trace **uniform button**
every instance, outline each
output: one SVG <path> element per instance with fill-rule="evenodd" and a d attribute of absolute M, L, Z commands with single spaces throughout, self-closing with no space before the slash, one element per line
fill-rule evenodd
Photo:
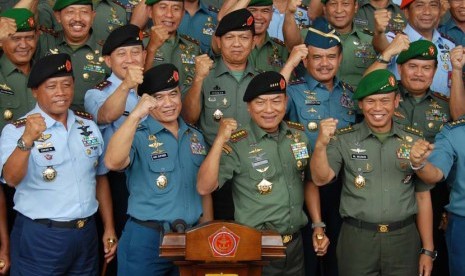
<path fill-rule="evenodd" d="M 294 209 L 294 206 L 291 206 L 291 209 Z"/>
<path fill-rule="evenodd" d="M 295 227 L 291 225 L 290 228 L 293 229 Z"/>
<path fill-rule="evenodd" d="M 417 126 L 419 124 L 415 123 L 414 122 L 414 126 Z"/>

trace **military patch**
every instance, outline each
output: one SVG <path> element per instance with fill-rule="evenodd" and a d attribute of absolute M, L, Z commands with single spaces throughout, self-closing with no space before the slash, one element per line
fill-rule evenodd
<path fill-rule="evenodd" d="M 41 25 L 37 28 L 43 33 L 45 33 L 50 35 L 54 37 L 58 37 L 58 32 L 53 29 L 54 28 L 49 28 L 45 26 Z"/>
<path fill-rule="evenodd" d="M 227 154 L 229 154 L 233 151 L 231 147 L 232 146 L 227 145 L 229 144 L 224 144 L 222 148 L 222 151 Z"/>
<path fill-rule="evenodd" d="M 423 132 L 414 128 L 413 128 L 409 126 L 405 126 L 404 129 L 404 131 L 414 134 L 418 136 L 423 136 Z"/>
<path fill-rule="evenodd" d="M 13 95 L 14 95 L 14 93 L 10 87 L 5 83 L 4 84 L 0 84 L 0 94 Z"/>
<path fill-rule="evenodd" d="M 26 125 L 26 120 L 27 122 L 26 118 L 22 118 L 24 119 L 19 119 L 11 123 L 17 128 L 18 128 L 22 127 Z"/>
<path fill-rule="evenodd" d="M 201 45 L 200 44 L 199 40 L 197 40 L 192 37 L 182 34 L 180 34 L 180 37 L 184 39 L 197 45 Z"/>
<path fill-rule="evenodd" d="M 230 138 L 230 141 L 235 143 L 247 137 L 248 135 L 247 131 L 243 130 L 240 130 L 233 133 L 232 134 Z"/>
<path fill-rule="evenodd" d="M 277 38 L 272 37 L 271 40 L 277 44 L 278 44 L 285 47 L 286 46 L 284 42 L 284 41 L 281 40 Z"/>
<path fill-rule="evenodd" d="M 374 32 L 369 30 L 368 28 L 365 28 L 361 31 L 364 33 L 371 36 L 374 36 Z"/>
<path fill-rule="evenodd" d="M 460 126 L 465 125 L 465 118 L 464 118 L 451 122 L 447 123 L 447 126 L 451 127 L 449 128 L 454 128 Z"/>
<path fill-rule="evenodd" d="M 433 96 L 442 100 L 448 102 L 450 101 L 450 97 L 447 96 L 443 94 L 437 92 L 433 92 Z"/>
<path fill-rule="evenodd" d="M 295 122 L 290 121 L 286 121 L 287 126 L 291 128 L 299 130 L 304 131 L 304 126 L 302 124 Z"/>
<path fill-rule="evenodd" d="M 347 126 L 349 127 L 346 127 L 339 129 L 336 130 L 336 134 L 340 135 L 343 134 L 349 133 L 355 131 L 354 127 L 353 129 L 352 126 Z"/>
<path fill-rule="evenodd" d="M 81 111 L 73 111 L 76 116 L 90 120 L 94 119 L 93 118 L 93 116 L 89 113 Z"/>
<path fill-rule="evenodd" d="M 106 80 L 105 80 L 101 82 L 94 87 L 94 88 L 102 91 L 105 88 L 112 84 L 110 81 Z"/>
<path fill-rule="evenodd" d="M 297 79 L 290 80 L 288 83 L 288 85 L 294 85 L 306 83 L 307 82 L 303 79 L 305 78 L 295 78 Z"/>

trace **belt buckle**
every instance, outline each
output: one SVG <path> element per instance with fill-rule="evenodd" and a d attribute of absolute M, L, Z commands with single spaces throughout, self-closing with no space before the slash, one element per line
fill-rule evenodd
<path fill-rule="evenodd" d="M 83 228 L 85 225 L 87 220 L 85 219 L 81 219 L 83 220 L 78 220 L 76 223 L 76 228 L 79 229 Z"/>
<path fill-rule="evenodd" d="M 386 233 L 390 231 L 389 229 L 389 225 L 387 224 L 379 224 L 378 227 L 378 232 L 382 233 Z"/>
<path fill-rule="evenodd" d="M 293 238 L 292 235 L 282 235 L 282 239 L 283 245 L 285 245 L 292 241 Z"/>

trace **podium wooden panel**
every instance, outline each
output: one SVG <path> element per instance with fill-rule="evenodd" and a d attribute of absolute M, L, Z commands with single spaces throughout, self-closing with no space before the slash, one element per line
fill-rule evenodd
<path fill-rule="evenodd" d="M 171 259 L 179 267 L 181 276 L 257 276 L 261 275 L 262 266 L 267 265 L 271 259 L 285 258 L 285 246 L 283 246 L 282 239 L 278 233 L 269 231 L 264 232 L 242 225 L 233 222 L 215 221 L 188 230 L 186 233 L 168 233 L 164 235 L 162 243 L 160 247 L 160 256 Z"/>

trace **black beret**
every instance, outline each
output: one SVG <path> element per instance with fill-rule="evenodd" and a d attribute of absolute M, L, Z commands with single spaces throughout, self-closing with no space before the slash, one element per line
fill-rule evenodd
<path fill-rule="evenodd" d="M 240 9 L 232 12 L 224 16 L 218 24 L 215 34 L 215 36 L 221 37 L 228 32 L 233 31 L 251 30 L 255 36 L 254 18 L 252 14 L 246 9 Z"/>
<path fill-rule="evenodd" d="M 132 24 L 128 24 L 117 28 L 110 33 L 105 42 L 102 49 L 102 55 L 109 55 L 117 48 L 126 46 L 143 45 L 142 41 L 143 37 L 142 31 L 137 26 Z"/>
<path fill-rule="evenodd" d="M 71 59 L 69 55 L 64 53 L 60 53 L 46 56 L 38 60 L 33 66 L 29 75 L 27 87 L 32 88 L 36 88 L 45 81 L 50 78 L 65 76 L 73 76 L 73 73 Z"/>
<path fill-rule="evenodd" d="M 268 94 L 286 94 L 286 82 L 284 78 L 280 73 L 273 71 L 268 71 L 259 74 L 254 77 L 250 82 L 247 88 L 243 97 L 243 102 L 249 102 L 261 95 Z"/>
<path fill-rule="evenodd" d="M 167 63 L 153 67 L 145 72 L 143 76 L 143 82 L 138 88 L 138 95 L 141 96 L 145 93 L 150 95 L 154 94 L 158 92 L 164 91 L 176 88 L 179 82 L 179 73 L 177 68 L 173 64 Z"/>

